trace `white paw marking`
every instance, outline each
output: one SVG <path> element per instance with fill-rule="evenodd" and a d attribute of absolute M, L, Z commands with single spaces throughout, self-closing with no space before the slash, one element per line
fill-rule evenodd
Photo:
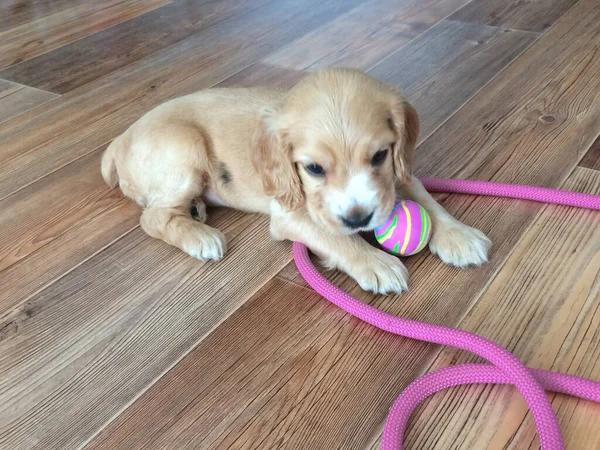
<path fill-rule="evenodd" d="M 225 255 L 227 247 L 225 237 L 219 230 L 213 229 L 208 232 L 200 232 L 194 236 L 190 236 L 186 243 L 183 246 L 183 250 L 191 256 L 202 261 L 214 260 L 215 261 L 221 260 Z"/>
<path fill-rule="evenodd" d="M 444 263 L 458 267 L 463 268 L 470 266 L 478 266 L 488 261 L 488 255 L 493 243 L 481 231 L 458 222 L 450 224 L 443 224 L 433 230 L 433 234 L 429 246 L 432 253 L 438 255 Z"/>
<path fill-rule="evenodd" d="M 377 250 L 372 256 L 366 257 L 364 262 L 359 268 L 355 268 L 350 274 L 364 290 L 380 294 L 400 293 L 408 289 L 408 271 L 400 260 L 396 257 L 379 250 Z"/>

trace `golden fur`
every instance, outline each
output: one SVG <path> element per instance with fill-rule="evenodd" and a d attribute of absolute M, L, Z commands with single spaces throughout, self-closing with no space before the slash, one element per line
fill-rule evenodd
<path fill-rule="evenodd" d="M 397 197 L 416 200 L 431 214 L 434 229 L 429 248 L 447 263 L 462 267 L 481 264 L 487 260 L 490 242 L 482 233 L 461 223 L 448 214 L 423 188 L 419 181 L 410 174 L 419 130 L 419 120 L 416 112 L 394 87 L 380 82 L 358 71 L 346 69 L 328 69 L 308 76 L 289 91 L 264 88 L 210 89 L 169 101 L 149 112 L 111 143 L 102 159 L 102 173 L 109 186 L 119 185 L 124 193 L 144 207 L 140 225 L 149 235 L 163 240 L 202 260 L 221 259 L 227 246 L 223 234 L 206 223 L 205 204 L 214 204 L 270 215 L 272 237 L 303 242 L 323 259 L 327 265 L 345 271 L 365 289 L 380 293 L 400 292 L 407 287 L 408 275 L 400 260 L 368 244 L 357 233 L 372 229 L 388 217 Z M 193 219 L 189 210 L 194 204 L 200 216 Z"/>

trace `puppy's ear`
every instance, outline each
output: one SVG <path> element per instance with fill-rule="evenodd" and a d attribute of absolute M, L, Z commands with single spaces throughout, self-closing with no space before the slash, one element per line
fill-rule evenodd
<path fill-rule="evenodd" d="M 415 109 L 409 103 L 401 99 L 397 99 L 391 109 L 391 113 L 390 126 L 396 135 L 396 139 L 393 150 L 393 161 L 395 174 L 401 183 L 409 183 L 412 175 L 412 168 L 415 150 L 420 131 L 420 123 L 418 115 Z"/>
<path fill-rule="evenodd" d="M 252 165 L 261 179 L 265 193 L 274 198 L 286 209 L 290 211 L 299 208 L 304 202 L 304 195 L 301 185 L 301 181 L 292 158 L 292 147 L 288 139 L 288 134 L 281 117 L 277 111 L 270 109 L 265 109 L 261 114 L 254 141 L 252 156 Z"/>

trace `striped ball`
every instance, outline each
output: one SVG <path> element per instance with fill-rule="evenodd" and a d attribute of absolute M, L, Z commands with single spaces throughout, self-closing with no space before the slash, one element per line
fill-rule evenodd
<path fill-rule="evenodd" d="M 408 200 L 404 200 L 396 204 L 392 213 L 387 221 L 379 227 L 375 229 L 375 236 L 380 245 L 386 250 L 392 253 L 404 256 L 408 256 L 413 255 L 421 251 L 427 244 L 431 236 L 431 220 L 426 210 L 415 202 Z"/>

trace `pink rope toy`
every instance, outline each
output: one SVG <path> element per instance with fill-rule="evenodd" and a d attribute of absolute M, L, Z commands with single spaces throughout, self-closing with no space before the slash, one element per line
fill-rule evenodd
<path fill-rule="evenodd" d="M 406 337 L 437 344 L 448 345 L 471 352 L 487 360 L 492 364 L 466 364 L 443 368 L 425 375 L 411 383 L 401 394 L 392 406 L 385 424 L 382 440 L 382 450 L 401 450 L 405 430 L 411 413 L 420 402 L 437 391 L 457 385 L 480 383 L 513 384 L 520 392 L 526 401 L 532 413 L 543 450 L 563 450 L 564 446 L 557 419 L 544 390 L 567 394 L 600 403 L 600 383 L 580 377 L 526 367 L 509 351 L 497 344 L 478 335 L 461 330 L 405 319 L 388 314 L 358 300 L 327 281 L 316 269 L 310 261 L 307 248 L 302 244 L 295 242 L 293 246 L 294 259 L 300 273 L 315 291 L 350 314 L 380 329 Z M 600 210 L 600 196 L 522 185 L 513 185 L 480 181 L 437 179 L 421 179 L 427 191 L 434 192 L 461 193 L 516 198 L 596 210 Z"/>

